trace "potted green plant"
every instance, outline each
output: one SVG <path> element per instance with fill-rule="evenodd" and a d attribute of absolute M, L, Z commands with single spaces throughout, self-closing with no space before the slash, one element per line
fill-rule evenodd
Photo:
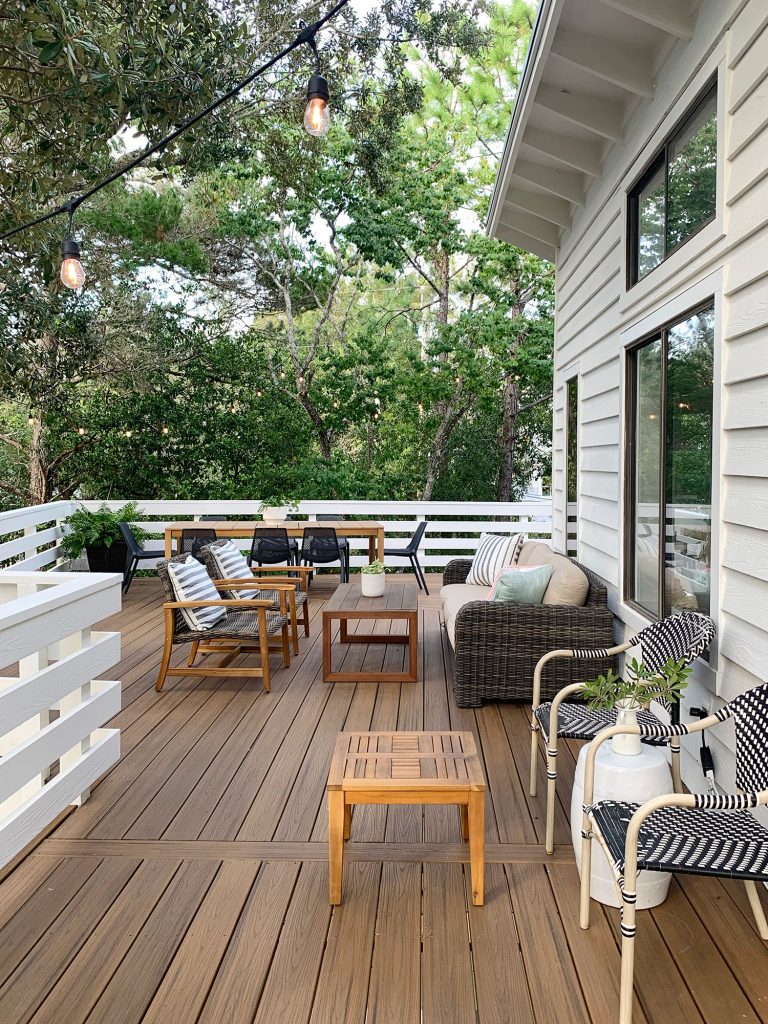
<path fill-rule="evenodd" d="M 119 522 L 133 522 L 143 514 L 134 501 L 114 511 L 103 503 L 94 513 L 81 506 L 63 521 L 66 531 L 61 543 L 62 552 L 72 560 L 79 558 L 85 548 L 89 569 L 93 572 L 111 572 L 124 573 L 127 567 L 128 549 L 119 529 Z M 148 533 L 140 527 L 136 526 L 132 530 L 139 543 L 148 537 Z"/>
<path fill-rule="evenodd" d="M 649 669 L 635 658 L 627 661 L 625 667 L 626 679 L 609 669 L 608 673 L 584 684 L 584 698 L 592 709 L 617 710 L 617 725 L 637 725 L 637 711 L 656 699 L 670 704 L 679 702 L 691 671 L 683 662 L 671 659 L 658 671 Z M 617 753 L 634 755 L 641 752 L 640 736 L 624 734 L 613 737 L 612 742 L 613 750 Z"/>
<path fill-rule="evenodd" d="M 378 559 L 361 568 L 361 592 L 364 597 L 380 597 L 384 595 L 385 587 L 385 567 L 383 562 Z"/>
<path fill-rule="evenodd" d="M 264 499 L 259 506 L 258 510 L 264 520 L 279 521 L 285 520 L 289 515 L 297 513 L 299 508 L 299 500 L 286 495 L 281 492 L 274 492 L 272 495 Z"/>

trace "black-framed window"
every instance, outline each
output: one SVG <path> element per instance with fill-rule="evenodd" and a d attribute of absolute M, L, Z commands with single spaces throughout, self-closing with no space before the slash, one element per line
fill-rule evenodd
<path fill-rule="evenodd" d="M 629 351 L 627 363 L 627 390 L 628 394 L 626 564 L 625 592 L 628 599 L 655 618 L 686 609 L 709 613 L 711 596 L 712 517 L 711 512 L 712 470 L 714 303 L 711 299 L 707 304 L 673 321 Z"/>
<path fill-rule="evenodd" d="M 716 216 L 717 143 L 717 80 L 708 85 L 667 139 L 628 194 L 628 285 L 632 286 L 641 280 Z"/>

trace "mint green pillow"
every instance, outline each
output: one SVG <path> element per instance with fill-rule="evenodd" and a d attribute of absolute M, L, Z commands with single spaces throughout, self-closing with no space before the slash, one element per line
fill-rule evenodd
<path fill-rule="evenodd" d="M 534 569 L 505 573 L 498 579 L 492 600 L 496 602 L 509 603 L 520 605 L 541 605 L 554 568 L 550 565 L 544 565 Z"/>

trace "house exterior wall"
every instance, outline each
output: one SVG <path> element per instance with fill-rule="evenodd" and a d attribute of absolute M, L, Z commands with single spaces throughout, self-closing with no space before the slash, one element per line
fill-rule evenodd
<path fill-rule="evenodd" d="M 718 623 L 719 641 L 709 664 L 698 662 L 687 701 L 711 707 L 768 678 L 768 275 L 768 4 L 764 0 L 702 0 L 692 41 L 679 41 L 658 72 L 654 99 L 641 104 L 628 122 L 625 145 L 615 147 L 561 245 L 557 261 L 553 488 L 554 502 L 553 538 L 556 551 L 566 549 L 565 443 L 566 381 L 579 374 L 578 557 L 608 582 L 621 633 L 627 634 L 648 622 L 623 600 L 625 432 L 626 399 L 624 386 L 626 347 L 706 298 L 714 295 L 716 328 L 714 398 L 712 612 Z M 626 290 L 626 192 L 672 128 L 715 72 L 718 77 L 718 211 L 714 220 L 632 289 Z M 733 737 L 726 732 L 713 742 L 720 784 L 732 785 Z M 698 759 L 693 745 L 684 763 L 689 783 L 697 782 Z"/>

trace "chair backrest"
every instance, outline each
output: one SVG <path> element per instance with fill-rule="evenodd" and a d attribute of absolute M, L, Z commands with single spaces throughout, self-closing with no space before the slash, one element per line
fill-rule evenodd
<path fill-rule="evenodd" d="M 278 564 L 290 561 L 291 554 L 288 534 L 286 528 L 276 527 L 265 527 L 257 526 L 254 531 L 249 558 L 249 563 L 260 562 L 264 564 Z"/>
<path fill-rule="evenodd" d="M 229 516 L 223 515 L 217 515 L 201 515 L 199 520 L 200 522 L 223 521 L 227 521 Z"/>
<path fill-rule="evenodd" d="M 188 554 L 177 554 L 168 559 L 163 559 L 157 562 L 157 571 L 158 577 L 162 585 L 166 601 L 174 602 L 177 600 L 168 569 L 169 562 L 179 562 L 185 560 Z M 174 634 L 188 628 L 179 609 L 174 609 Z"/>
<path fill-rule="evenodd" d="M 644 628 L 628 641 L 641 647 L 641 659 L 646 668 L 656 671 L 660 670 L 670 658 L 681 662 L 687 667 L 709 648 L 716 635 L 716 627 L 714 621 L 708 616 L 698 613 L 686 612 L 666 617 Z M 672 704 L 662 700 L 658 702 L 669 712 L 673 724 L 678 724 L 680 720 L 680 702 Z"/>
<path fill-rule="evenodd" d="M 323 564 L 340 560 L 341 555 L 336 530 L 331 527 L 313 527 L 311 531 L 305 530 L 302 541 L 301 557 L 309 562 Z"/>
<path fill-rule="evenodd" d="M 142 547 L 136 539 L 129 524 L 125 522 L 119 522 L 118 526 L 125 542 L 132 556 L 135 556 L 143 553 Z"/>
<path fill-rule="evenodd" d="M 216 540 L 216 534 L 215 530 L 208 528 L 192 528 L 182 530 L 180 549 L 179 554 L 191 554 L 199 561 L 203 561 L 199 556 L 200 549 L 210 543 Z"/>
<path fill-rule="evenodd" d="M 407 545 L 407 549 L 414 552 L 418 549 L 419 545 L 428 525 L 425 519 L 424 521 L 419 522 L 415 531 L 411 539 Z"/>
<path fill-rule="evenodd" d="M 759 792 L 768 789 L 768 684 L 763 684 L 735 698 L 717 713 L 722 720 L 733 717 L 735 721 L 736 743 L 736 774 L 735 779 L 737 787 L 746 792 Z"/>
<path fill-rule="evenodd" d="M 314 519 L 319 522 L 324 521 L 338 521 L 347 519 L 346 515 L 340 514 L 317 514 Z"/>

